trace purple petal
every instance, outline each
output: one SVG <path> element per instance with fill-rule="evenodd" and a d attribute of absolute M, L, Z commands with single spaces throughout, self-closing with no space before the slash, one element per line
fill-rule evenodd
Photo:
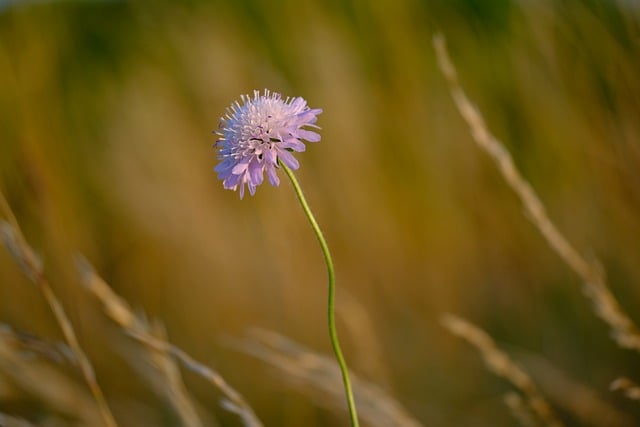
<path fill-rule="evenodd" d="M 241 175 L 229 175 L 223 182 L 223 187 L 226 189 L 230 189 L 235 190 L 241 177 Z"/>
<path fill-rule="evenodd" d="M 230 168 L 234 163 L 236 161 L 232 158 L 227 158 L 213 168 L 215 172 L 220 172 Z"/>
<path fill-rule="evenodd" d="M 316 142 L 320 141 L 321 137 L 318 133 L 315 132 L 302 129 L 299 129 L 297 132 L 298 136 L 301 138 L 311 142 Z"/>
<path fill-rule="evenodd" d="M 281 148 L 289 148 L 297 152 L 302 152 L 306 150 L 306 146 L 298 139 L 294 137 L 291 137 L 279 144 Z"/>
<path fill-rule="evenodd" d="M 290 169 L 295 170 L 299 168 L 299 163 L 291 153 L 285 150 L 278 150 L 278 155 L 283 164 L 290 168 Z"/>
<path fill-rule="evenodd" d="M 297 115 L 297 120 L 302 123 L 307 123 L 311 124 L 316 122 L 317 120 L 317 115 L 323 112 L 322 111 L 321 109 L 315 109 L 313 110 L 309 110 L 301 113 Z"/>
<path fill-rule="evenodd" d="M 275 164 L 277 160 L 277 154 L 275 149 L 271 148 L 270 149 L 266 149 L 263 153 L 263 154 L 265 158 L 265 163 L 268 164 Z"/>
<path fill-rule="evenodd" d="M 250 163 L 248 170 L 250 177 L 249 182 L 256 186 L 261 184 L 263 180 L 263 165 L 259 161 L 255 160 Z"/>
<path fill-rule="evenodd" d="M 243 159 L 239 162 L 233 167 L 232 172 L 235 175 L 239 175 L 246 171 L 248 167 L 250 161 L 249 157 Z"/>
<path fill-rule="evenodd" d="M 269 181 L 272 186 L 278 186 L 280 182 L 279 177 L 278 177 L 276 168 L 273 164 L 269 164 L 266 168 L 267 176 Z"/>

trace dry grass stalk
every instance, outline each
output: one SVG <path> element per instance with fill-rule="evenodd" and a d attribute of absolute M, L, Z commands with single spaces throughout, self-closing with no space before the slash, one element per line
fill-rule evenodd
<path fill-rule="evenodd" d="M 640 387 L 633 381 L 628 378 L 622 377 L 613 381 L 610 386 L 610 390 L 623 393 L 622 394 L 626 397 L 633 400 L 640 401 Z"/>
<path fill-rule="evenodd" d="M 117 295 L 113 291 L 103 279 L 97 275 L 89 263 L 83 259 L 79 259 L 78 265 L 82 276 L 83 282 L 89 291 L 103 304 L 106 314 L 130 336 L 157 353 L 177 359 L 188 369 L 209 381 L 221 391 L 226 397 L 222 403 L 223 407 L 237 414 L 242 420 L 246 427 L 262 427 L 262 424 L 242 395 L 227 383 L 221 375 L 207 366 L 198 362 L 181 349 L 163 339 L 158 338 L 149 331 L 145 321 L 135 314 L 124 299 Z"/>
<path fill-rule="evenodd" d="M 452 333 L 466 340 L 480 351 L 488 369 L 496 375 L 507 380 L 521 392 L 525 399 L 528 407 L 546 426 L 559 427 L 563 425 L 554 413 L 551 407 L 540 393 L 537 387 L 526 372 L 510 359 L 508 355 L 499 349 L 492 338 L 484 331 L 462 318 L 452 315 L 446 315 L 442 317 L 442 324 Z"/>
<path fill-rule="evenodd" d="M 534 415 L 520 394 L 512 391 L 505 394 L 503 400 L 513 415 L 523 427 L 535 427 L 539 426 L 539 423 Z"/>
<path fill-rule="evenodd" d="M 24 419 L 11 416 L 6 414 L 0 413 L 0 426 L 5 427 L 34 427 L 34 424 L 31 423 Z"/>
<path fill-rule="evenodd" d="M 70 361 L 74 362 L 74 357 L 69 347 L 61 343 L 53 343 L 47 342 L 31 334 L 23 332 L 17 331 L 7 324 L 0 323 L 0 338 L 12 344 L 31 355 L 35 355 L 43 359 L 60 364 Z"/>
<path fill-rule="evenodd" d="M 4 327 L 0 337 L 0 377 L 4 377 L 18 389 L 28 393 L 46 405 L 54 411 L 80 420 L 83 425 L 92 426 L 101 424 L 102 416 L 96 406 L 84 391 L 79 388 L 77 384 L 47 364 L 43 363 L 39 358 L 25 358 L 25 354 L 20 342 L 20 338 L 12 336 L 9 329 Z M 57 351 L 53 348 L 50 348 L 47 353 Z M 1 421 L 0 426 L 4 426 Z"/>
<path fill-rule="evenodd" d="M 170 354 L 153 349 L 143 345 L 142 351 L 126 352 L 130 363 L 147 381 L 156 393 L 172 406 L 181 421 L 182 425 L 188 427 L 200 427 L 204 425 L 199 416 L 194 403 L 184 384 L 179 368 L 174 358 Z M 149 324 L 140 318 L 140 323 L 144 325 L 145 332 L 154 337 L 162 340 L 166 339 L 166 331 L 161 321 L 153 321 Z"/>
<path fill-rule="evenodd" d="M 555 406 L 573 415 L 581 425 L 597 427 L 603 426 L 612 427 L 631 427 L 637 424 L 630 415 L 622 411 L 601 397 L 599 393 L 574 379 L 569 377 L 566 373 L 554 366 L 545 359 L 527 352 L 517 352 L 518 359 L 534 377 L 540 389 L 553 401 Z"/>
<path fill-rule="evenodd" d="M 494 160 L 507 184 L 519 197 L 527 214 L 553 250 L 583 281 L 585 293 L 593 302 L 596 314 L 609 325 L 614 339 L 620 347 L 640 351 L 640 332 L 629 316 L 625 313 L 608 287 L 604 273 L 597 262 L 588 262 L 569 242 L 550 219 L 543 204 L 533 188 L 522 176 L 515 164 L 511 155 L 501 142 L 491 134 L 480 112 L 471 102 L 459 83 L 456 69 L 447 52 L 444 35 L 437 34 L 433 40 L 439 66 L 449 84 L 451 95 L 457 108 L 469 127 L 473 138 L 480 148 Z"/>
<path fill-rule="evenodd" d="M 344 403 L 342 379 L 338 366 L 333 359 L 319 355 L 295 342 L 274 332 L 257 329 L 250 331 L 249 337 L 239 341 L 233 341 L 232 345 L 240 350 L 265 362 L 284 375 L 278 377 L 285 379 L 289 384 L 311 396 L 319 404 L 331 410 L 339 409 L 345 415 L 348 409 Z M 389 426 L 408 427 L 420 427 L 421 423 L 411 416 L 405 408 L 388 394 L 374 384 L 361 379 L 351 373 L 355 397 L 361 421 L 371 426 L 385 427 Z"/>
<path fill-rule="evenodd" d="M 62 331 L 66 341 L 73 353 L 82 374 L 91 392 L 99 407 L 104 423 L 108 427 L 118 427 L 101 389 L 97 382 L 92 365 L 80 345 L 72 325 L 62 305 L 45 276 L 42 264 L 21 233 L 19 226 L 3 194 L 0 191 L 0 207 L 10 222 L 1 221 L 0 226 L 0 233 L 9 252 L 21 268 L 23 272 L 31 281 L 35 283 L 53 312 L 55 318 Z"/>

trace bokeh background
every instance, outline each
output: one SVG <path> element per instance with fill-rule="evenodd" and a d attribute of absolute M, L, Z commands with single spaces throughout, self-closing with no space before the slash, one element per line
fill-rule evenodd
<path fill-rule="evenodd" d="M 327 0 L 153 1 L 4 1 L 0 1 L 0 185 L 32 246 L 40 253 L 50 282 L 66 308 L 121 425 L 176 425 L 168 409 L 134 374 L 121 355 L 126 340 L 81 287 L 73 256 L 81 252 L 103 278 L 133 306 L 164 321 L 170 340 L 217 370 L 242 393 L 268 427 L 346 425 L 344 413 L 327 409 L 227 342 L 256 326 L 276 331 L 322 354 L 331 354 L 326 327 L 326 273 L 319 247 L 285 178 L 278 189 L 264 184 L 253 198 L 223 190 L 212 169 L 216 162 L 214 131 L 226 107 L 241 94 L 264 88 L 306 98 L 312 108 L 321 108 L 322 141 L 298 156 L 302 166 L 297 174 L 333 251 L 338 276 L 338 327 L 351 370 L 386 390 L 425 426 L 518 426 L 501 399 L 512 386 L 488 373 L 476 351 L 440 326 L 442 313 L 458 313 L 486 330 L 517 360 L 545 360 L 531 366 L 534 379 L 555 370 L 640 423 L 639 406 L 607 388 L 618 375 L 640 379 L 640 355 L 618 348 L 582 293 L 580 279 L 549 249 L 488 157 L 477 149 L 448 94 L 447 84 L 437 67 L 431 41 L 435 31 L 444 33 L 465 89 L 482 110 L 492 131 L 503 141 L 565 235 L 590 259 L 599 259 L 621 304 L 639 322 L 640 300 L 640 5 L 626 0 L 527 1 L 503 0 Z M 4 250 L 0 252 L 0 322 L 52 342 L 63 338 L 43 298 Z M 219 425 L 242 425 L 217 404 L 221 394 L 194 374 L 185 373 L 186 386 Z M 44 404 L 15 389 L 1 397 L 0 410 L 36 421 L 47 412 Z M 584 420 L 552 398 L 567 425 L 582 425 Z M 78 374 L 67 368 L 68 375 L 83 384 Z M 571 388 L 554 395 L 572 397 Z"/>

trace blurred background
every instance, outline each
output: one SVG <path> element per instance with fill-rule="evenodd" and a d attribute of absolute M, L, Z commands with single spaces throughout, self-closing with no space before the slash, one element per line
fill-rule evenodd
<path fill-rule="evenodd" d="M 584 296 L 580 279 L 550 250 L 491 161 L 474 144 L 437 67 L 431 41 L 435 31 L 444 33 L 463 86 L 541 197 L 555 223 L 588 259 L 599 259 L 622 306 L 640 323 L 640 90 L 640 5 L 630 0 L 525 1 L 509 0 L 339 0 L 143 1 L 4 1 L 0 1 L 0 185 L 32 246 L 41 255 L 48 279 L 66 308 L 120 425 L 179 425 L 165 404 L 134 374 L 122 353 L 128 342 L 81 286 L 73 257 L 81 252 L 111 287 L 137 309 L 164 322 L 169 340 L 218 371 L 241 392 L 267 427 L 346 425 L 344 413 L 324 406 L 260 361 L 227 344 L 256 326 L 277 332 L 321 354 L 332 355 L 326 325 L 326 273 L 320 249 L 286 179 L 278 189 L 265 184 L 242 201 L 216 179 L 215 129 L 226 107 L 240 95 L 264 88 L 306 98 L 311 108 L 321 108 L 322 141 L 301 154 L 298 176 L 332 249 L 337 272 L 338 329 L 351 370 L 381 387 L 421 423 L 430 426 L 518 426 L 501 399 L 512 386 L 488 372 L 475 349 L 447 332 L 438 321 L 443 313 L 457 313 L 485 329 L 533 375 L 567 425 L 599 425 L 579 415 L 590 404 L 577 398 L 574 408 L 562 401 L 576 397 L 578 389 L 590 393 L 630 420 L 640 421 L 639 405 L 609 391 L 610 382 L 621 375 L 640 380 L 640 355 L 618 348 Z M 6 250 L 0 251 L 0 322 L 50 342 L 62 341 L 61 332 L 37 288 L 26 279 Z M 185 373 L 185 384 L 214 425 L 242 425 L 237 417 L 219 407 L 220 393 L 196 375 Z M 0 411 L 38 422 L 47 417 L 47 404 L 14 387 L 0 393 Z M 545 388 L 543 378 L 561 375 L 568 383 Z M 73 368 L 59 368 L 83 388 L 82 379 Z"/>

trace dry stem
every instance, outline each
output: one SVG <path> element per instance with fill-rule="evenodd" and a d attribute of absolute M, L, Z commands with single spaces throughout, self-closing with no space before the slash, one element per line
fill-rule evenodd
<path fill-rule="evenodd" d="M 104 306 L 106 314 L 129 335 L 152 350 L 175 357 L 188 369 L 204 378 L 215 386 L 226 396 L 226 400 L 222 402 L 226 409 L 239 415 L 246 427 L 262 427 L 262 424 L 242 395 L 227 383 L 222 376 L 212 369 L 197 361 L 184 351 L 171 343 L 153 336 L 148 330 L 140 318 L 135 315 L 125 300 L 113 292 L 106 282 L 96 274 L 94 270 L 86 260 L 80 258 L 78 263 L 85 286 Z"/>
<path fill-rule="evenodd" d="M 14 215 L 3 194 L 0 191 L 0 207 L 9 221 L 0 223 L 0 232 L 7 248 L 26 276 L 37 285 L 51 309 L 57 322 L 63 333 L 65 340 L 71 349 L 76 359 L 81 372 L 100 409 L 106 427 L 117 427 L 117 424 L 110 410 L 103 393 L 97 382 L 92 365 L 80 345 L 73 327 L 60 302 L 45 276 L 42 264 L 23 236 Z"/>
<path fill-rule="evenodd" d="M 628 378 L 622 377 L 615 380 L 611 383 L 610 388 L 613 391 L 621 392 L 623 395 L 632 400 L 640 401 L 640 386 L 633 381 Z"/>
<path fill-rule="evenodd" d="M 25 359 L 24 348 L 34 349 L 32 338 L 26 348 L 22 337 L 14 335 L 13 330 L 6 325 L 0 324 L 0 381 L 5 378 L 12 384 L 34 396 L 48 407 L 56 412 L 78 419 L 84 425 L 91 426 L 100 425 L 102 416 L 97 405 L 95 405 L 92 399 L 82 388 L 39 358 Z M 48 359 L 59 350 L 44 343 L 38 343 L 35 350 Z M 66 357 L 68 353 L 65 349 L 58 349 L 63 353 L 54 356 L 54 360 L 59 360 Z M 0 426 L 4 426 L 2 419 L 0 417 Z M 42 352 L 45 347 L 50 347 Z"/>
<path fill-rule="evenodd" d="M 543 204 L 533 188 L 523 177 L 515 165 L 512 156 L 500 141 L 490 133 L 479 110 L 471 103 L 458 81 L 457 72 L 447 52 L 444 35 L 436 34 L 433 41 L 440 68 L 449 84 L 451 95 L 459 112 L 470 128 L 471 134 L 476 143 L 494 160 L 507 184 L 519 197 L 529 217 L 553 250 L 583 281 L 585 293 L 593 302 L 596 314 L 609 325 L 613 338 L 620 347 L 640 351 L 640 332 L 629 316 L 625 313 L 608 287 L 604 273 L 597 262 L 588 262 L 569 242 L 550 219 Z"/>
<path fill-rule="evenodd" d="M 530 408 L 519 393 L 511 391 L 511 392 L 506 393 L 503 399 L 505 403 L 513 415 L 523 427 L 537 427 L 539 424 L 536 417 L 532 412 Z"/>
<path fill-rule="evenodd" d="M 551 407 L 540 393 L 537 387 L 525 371 L 510 359 L 508 355 L 499 349 L 492 338 L 484 331 L 462 318 L 452 315 L 446 315 L 442 317 L 442 324 L 452 333 L 466 340 L 480 351 L 489 370 L 496 375 L 505 379 L 515 386 L 522 394 L 530 411 L 538 417 L 546 426 L 559 427 L 563 425 L 556 416 Z"/>

